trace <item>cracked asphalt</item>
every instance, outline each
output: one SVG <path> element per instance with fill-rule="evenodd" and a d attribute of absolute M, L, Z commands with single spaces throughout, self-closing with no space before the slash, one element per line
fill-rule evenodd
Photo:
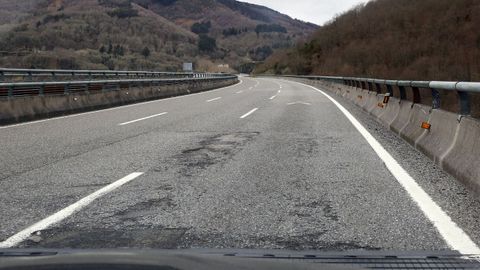
<path fill-rule="evenodd" d="M 98 199 L 61 221 L 30 236 L 16 247 L 118 248 L 122 247 L 179 249 L 188 248 L 240 248 L 339 251 L 362 250 L 432 251 L 450 249 L 435 228 L 392 175 L 366 141 L 332 102 L 317 92 L 296 82 L 269 78 L 241 77 L 242 84 L 198 94 L 143 103 L 85 114 L 0 129 L 0 217 L 0 242 L 22 230 L 133 172 L 144 172 L 141 176 Z M 476 243 L 480 242 L 479 218 L 480 206 L 477 198 L 448 175 L 442 172 L 429 160 L 354 105 L 331 94 L 348 109 L 421 185 L 424 189 Z M 169 113 L 122 126 L 118 124 L 163 113 Z"/>

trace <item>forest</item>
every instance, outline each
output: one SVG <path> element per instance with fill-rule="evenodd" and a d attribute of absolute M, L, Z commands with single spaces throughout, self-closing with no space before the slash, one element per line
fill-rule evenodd
<path fill-rule="evenodd" d="M 400 79 L 435 80 L 457 80 L 480 81 L 480 0 L 376 0 L 356 7 L 340 15 L 320 28 L 308 38 L 297 43 L 295 48 L 276 51 L 271 57 L 256 67 L 255 73 L 298 74 L 308 74 L 370 77 Z"/>

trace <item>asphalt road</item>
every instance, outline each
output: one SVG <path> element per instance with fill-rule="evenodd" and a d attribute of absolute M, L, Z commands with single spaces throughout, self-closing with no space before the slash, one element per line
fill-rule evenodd
<path fill-rule="evenodd" d="M 313 89 L 295 82 L 266 78 L 244 78 L 241 84 L 207 92 L 19 125 L 0 128 L 0 243 L 40 222 L 42 229 L 10 245 L 16 247 L 115 248 L 119 247 L 160 248 L 234 248 L 344 250 L 448 250 L 453 249 L 388 169 L 382 160 L 342 112 L 327 98 Z M 480 202 L 452 178 L 441 171 L 430 161 L 353 105 L 337 98 L 393 156 L 444 211 L 476 243 L 480 243 Z M 123 180 L 122 185 L 105 187 L 119 180 Z"/>

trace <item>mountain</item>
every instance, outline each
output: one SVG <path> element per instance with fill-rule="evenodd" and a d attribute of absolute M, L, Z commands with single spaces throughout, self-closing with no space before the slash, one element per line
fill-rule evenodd
<path fill-rule="evenodd" d="M 9 15 L 0 19 L 0 66 L 12 67 L 114 69 L 139 69 L 178 70 L 183 62 L 194 62 L 198 70 L 211 71 L 249 71 L 254 62 L 264 60 L 276 49 L 289 47 L 315 30 L 318 26 L 296 20 L 265 7 L 231 0 L 28 0 L 24 1 L 8 0 L 0 0 L 0 7 L 2 12 Z"/>
<path fill-rule="evenodd" d="M 480 1 L 474 0 L 377 0 L 357 7 L 339 16 L 326 25 L 320 28 L 307 40 L 299 43 L 293 48 L 277 52 L 256 69 L 256 73 L 311 74 L 427 80 L 480 80 L 480 33 L 478 29 L 480 22 Z"/>

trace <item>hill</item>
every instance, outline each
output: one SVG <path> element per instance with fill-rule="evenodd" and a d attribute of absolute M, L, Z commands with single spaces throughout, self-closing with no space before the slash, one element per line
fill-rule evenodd
<path fill-rule="evenodd" d="M 229 0 L 41 0 L 17 1 L 13 0 L 0 0 L 0 7 L 11 16 L 0 21 L 0 66 L 9 67 L 119 69 L 141 69 L 178 70 L 183 62 L 195 62 L 199 70 L 212 71 L 234 71 L 230 67 L 242 70 L 251 66 L 252 62 L 263 60 L 277 48 L 285 48 L 292 45 L 306 33 L 312 33 L 317 26 L 296 20 L 265 7 Z"/>
<path fill-rule="evenodd" d="M 256 68 L 256 73 L 310 74 L 356 76 L 427 80 L 480 80 L 480 33 L 478 29 L 480 22 L 480 2 L 475 0 L 377 0 L 357 7 L 341 15 L 316 31 L 307 41 L 298 43 L 295 48 L 278 52 Z"/>

